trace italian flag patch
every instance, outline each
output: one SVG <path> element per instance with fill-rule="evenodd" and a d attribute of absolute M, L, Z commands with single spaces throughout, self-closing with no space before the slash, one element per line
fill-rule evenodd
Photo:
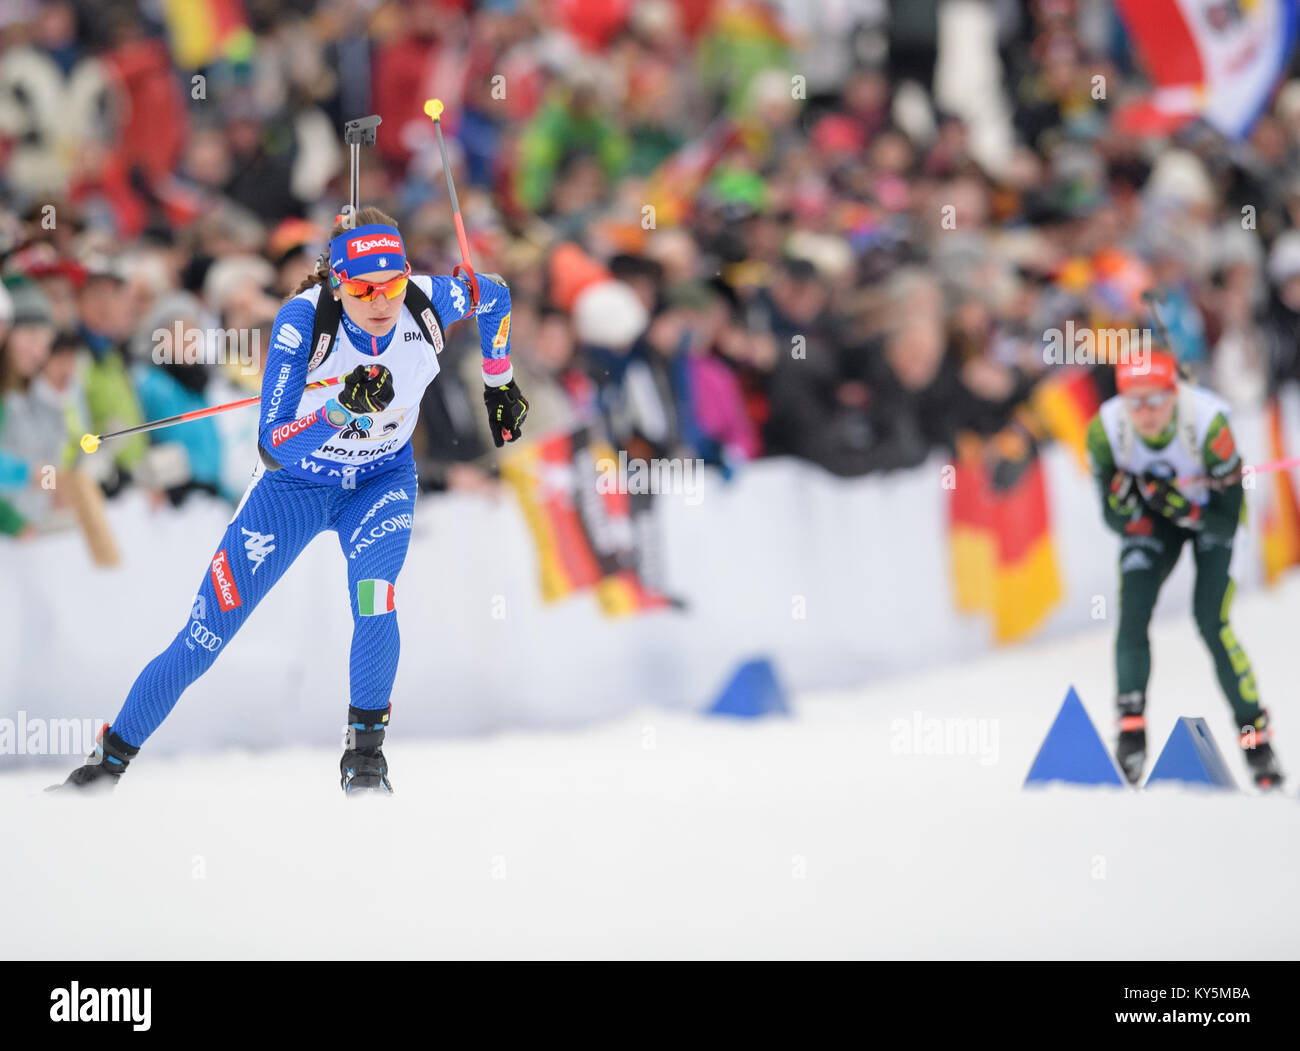
<path fill-rule="evenodd" d="M 395 596 L 393 584 L 383 580 L 363 580 L 358 583 L 357 595 L 359 616 L 376 616 L 395 611 Z"/>

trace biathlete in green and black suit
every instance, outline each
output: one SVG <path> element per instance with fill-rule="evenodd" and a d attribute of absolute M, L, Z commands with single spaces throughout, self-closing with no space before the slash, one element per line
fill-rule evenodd
<path fill-rule="evenodd" d="M 1243 514 L 1242 463 L 1230 428 L 1226 403 L 1212 393 L 1179 379 L 1175 357 L 1160 349 L 1147 354 L 1147 361 L 1116 365 L 1118 395 L 1103 403 L 1088 430 L 1088 449 L 1107 525 L 1122 537 L 1120 556 L 1120 611 L 1116 649 L 1118 733 L 1115 755 L 1130 783 L 1140 780 L 1146 757 L 1145 706 L 1151 663 L 1148 626 L 1160 589 L 1178 561 L 1185 541 L 1191 541 L 1196 570 L 1193 610 L 1197 626 L 1213 658 L 1219 683 L 1232 709 L 1241 747 L 1261 789 L 1279 787 L 1282 780 L 1271 745 L 1268 712 L 1261 706 L 1252 668 L 1228 621 L 1234 586 L 1229 574 L 1233 543 Z"/>

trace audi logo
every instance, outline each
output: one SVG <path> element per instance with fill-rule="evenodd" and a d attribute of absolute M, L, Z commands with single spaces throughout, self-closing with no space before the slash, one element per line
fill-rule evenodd
<path fill-rule="evenodd" d="M 222 644 L 223 639 L 217 636 L 204 626 L 195 621 L 191 623 L 189 634 L 192 639 L 200 646 L 211 652 L 215 652 Z"/>

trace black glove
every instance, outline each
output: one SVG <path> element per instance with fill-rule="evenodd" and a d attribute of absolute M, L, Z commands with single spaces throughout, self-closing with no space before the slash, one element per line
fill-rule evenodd
<path fill-rule="evenodd" d="M 1201 527 L 1201 508 L 1189 500 L 1170 479 L 1158 477 L 1150 472 L 1145 472 L 1139 483 L 1143 499 L 1151 511 L 1162 516 L 1175 525 L 1187 529 L 1196 529 Z"/>
<path fill-rule="evenodd" d="M 1141 501 L 1138 478 L 1129 471 L 1117 471 L 1112 477 L 1108 497 L 1108 503 L 1112 510 L 1120 514 L 1131 514 L 1138 506 Z"/>
<path fill-rule="evenodd" d="M 518 440 L 529 406 L 515 382 L 511 381 L 502 386 L 485 386 L 484 399 L 488 413 L 490 430 L 496 447 L 501 448 L 504 443 Z"/>
<path fill-rule="evenodd" d="M 352 413 L 360 414 L 381 412 L 390 404 L 394 396 L 394 388 L 390 371 L 382 365 L 358 365 L 344 378 L 342 391 L 337 396 L 338 402 Z"/>

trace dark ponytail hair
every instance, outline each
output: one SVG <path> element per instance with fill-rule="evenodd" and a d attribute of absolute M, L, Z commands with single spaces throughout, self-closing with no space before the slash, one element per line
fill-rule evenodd
<path fill-rule="evenodd" d="M 358 209 L 355 214 L 354 221 L 346 223 L 341 220 L 335 224 L 330 234 L 331 240 L 350 229 L 364 225 L 379 224 L 397 227 L 397 221 L 379 208 L 372 206 L 367 206 Z M 291 298 L 317 285 L 328 287 L 329 281 L 329 248 L 328 243 L 316 261 L 314 269 L 309 273 L 291 294 Z"/>

